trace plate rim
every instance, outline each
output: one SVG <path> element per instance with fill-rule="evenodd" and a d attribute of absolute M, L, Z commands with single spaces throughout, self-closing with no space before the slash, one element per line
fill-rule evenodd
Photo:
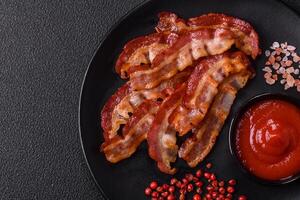
<path fill-rule="evenodd" d="M 111 200 L 107 196 L 103 190 L 101 185 L 97 180 L 91 168 L 91 165 L 87 157 L 87 154 L 83 143 L 81 127 L 81 111 L 82 97 L 87 77 L 88 74 L 91 68 L 91 66 L 98 52 L 102 47 L 105 42 L 116 28 L 129 16 L 144 6 L 146 6 L 151 3 L 152 3 L 156 2 L 153 0 L 144 0 L 132 8 L 130 9 L 123 15 L 113 23 L 108 30 L 104 35 L 101 40 L 93 54 L 84 73 L 80 89 L 80 93 L 78 103 L 78 114 L 77 112 L 78 118 L 78 125 L 80 144 L 84 158 L 86 164 L 88 168 L 90 176 L 91 176 L 99 191 L 103 200 Z M 292 11 L 296 16 L 300 17 L 300 13 L 299 13 L 294 9 L 281 0 L 275 0 L 283 6 Z"/>
<path fill-rule="evenodd" d="M 101 194 L 102 198 L 102 199 L 106 200 L 110 200 L 109 199 L 103 190 L 101 185 L 97 180 L 91 168 L 91 165 L 87 157 L 87 154 L 83 143 L 81 127 L 81 110 L 82 98 L 83 92 L 88 74 L 91 68 L 91 66 L 96 56 L 96 55 L 110 35 L 128 16 L 135 12 L 139 9 L 147 4 L 151 3 L 151 0 L 144 0 L 129 10 L 123 15 L 111 26 L 110 27 L 103 37 L 98 46 L 94 52 L 91 59 L 90 60 L 84 74 L 81 85 L 80 90 L 80 92 L 78 104 L 78 114 L 77 112 L 78 118 L 78 124 L 79 134 L 80 144 L 84 158 L 84 159 L 89 171 L 89 173 Z"/>

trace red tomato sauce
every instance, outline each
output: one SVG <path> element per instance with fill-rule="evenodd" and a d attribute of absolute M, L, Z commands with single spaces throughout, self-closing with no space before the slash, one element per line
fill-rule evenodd
<path fill-rule="evenodd" d="M 274 99 L 275 100 L 265 100 L 257 103 L 250 107 L 241 117 L 237 127 L 236 144 L 237 155 L 247 169 L 256 176 L 266 180 L 281 180 L 297 174 L 300 172 L 300 109 L 296 106 L 286 101 Z"/>

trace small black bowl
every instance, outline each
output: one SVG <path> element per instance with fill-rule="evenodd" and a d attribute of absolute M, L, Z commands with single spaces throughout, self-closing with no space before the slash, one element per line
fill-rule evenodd
<path fill-rule="evenodd" d="M 235 115 L 232 120 L 230 124 L 229 135 L 229 146 L 231 154 L 234 158 L 234 159 L 241 168 L 242 171 L 250 178 L 263 184 L 273 185 L 277 185 L 286 184 L 296 180 L 296 179 L 300 178 L 300 173 L 283 179 L 273 181 L 273 180 L 262 179 L 262 178 L 256 176 L 249 171 L 242 163 L 239 158 L 237 154 L 235 142 L 236 136 L 236 128 L 242 115 L 247 111 L 250 107 L 258 102 L 265 100 L 278 99 L 286 101 L 291 103 L 299 107 L 300 107 L 300 100 L 293 97 L 278 93 L 278 94 L 265 93 L 256 96 L 247 101 Z"/>

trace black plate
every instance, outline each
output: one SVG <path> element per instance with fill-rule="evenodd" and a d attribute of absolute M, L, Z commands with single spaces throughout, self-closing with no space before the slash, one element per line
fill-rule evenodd
<path fill-rule="evenodd" d="M 219 12 L 239 17 L 248 21 L 253 25 L 259 34 L 261 41 L 261 46 L 263 50 L 269 47 L 273 41 L 286 42 L 300 47 L 300 20 L 298 15 L 286 7 L 280 1 L 266 0 L 175 0 L 170 1 L 166 0 L 152 1 L 147 2 L 135 9 L 118 23 L 109 33 L 99 48 L 92 61 L 87 72 L 82 89 L 79 116 L 79 123 L 83 148 L 86 159 L 94 179 L 105 196 L 112 200 L 129 199 L 146 199 L 144 195 L 144 189 L 152 179 L 162 182 L 169 181 L 170 176 L 160 173 L 157 169 L 154 162 L 148 156 L 145 142 L 132 157 L 114 165 L 108 163 L 103 154 L 99 152 L 99 147 L 103 140 L 100 125 L 100 111 L 105 102 L 109 97 L 123 82 L 114 71 L 114 63 L 125 42 L 137 36 L 152 32 L 157 20 L 157 14 L 161 11 L 172 11 L 184 18 L 195 16 L 211 12 Z M 300 180 L 286 185 L 276 186 L 264 185 L 247 178 L 231 156 L 228 144 L 228 136 L 229 122 L 233 115 L 247 100 L 261 93 L 282 93 L 300 99 L 299 93 L 294 89 L 284 91 L 281 85 L 268 86 L 264 82 L 262 70 L 265 57 L 261 55 L 254 64 L 257 70 L 257 76 L 247 84 L 246 88 L 240 91 L 215 146 L 205 161 L 215 163 L 214 169 L 221 179 L 227 179 L 234 176 L 239 182 L 237 189 L 239 193 L 245 194 L 251 199 L 300 199 Z M 183 164 L 177 176 L 179 176 L 188 171 L 194 171 Z"/>

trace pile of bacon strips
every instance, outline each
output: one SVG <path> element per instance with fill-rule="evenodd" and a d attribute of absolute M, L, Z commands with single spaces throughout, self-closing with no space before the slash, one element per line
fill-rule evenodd
<path fill-rule="evenodd" d="M 131 156 L 143 141 L 147 139 L 149 156 L 157 162 L 158 167 L 163 173 L 173 174 L 178 170 L 170 165 L 176 161 L 177 155 L 186 161 L 190 167 L 194 167 L 205 158 L 212 148 L 228 114 L 239 89 L 243 88 L 249 79 L 254 76 L 254 71 L 251 66 L 248 56 L 254 59 L 261 53 L 258 36 L 256 32 L 251 25 L 243 20 L 221 14 L 208 14 L 186 20 L 181 19 L 174 13 L 164 12 L 159 14 L 159 21 L 154 33 L 131 40 L 124 47 L 116 63 L 115 69 L 122 79 L 130 79 L 112 95 L 103 108 L 101 115 L 101 125 L 104 131 L 104 142 L 101 147 L 108 161 L 115 163 Z M 188 133 L 187 139 L 181 145 L 177 145 L 177 136 L 182 137 Z"/>

